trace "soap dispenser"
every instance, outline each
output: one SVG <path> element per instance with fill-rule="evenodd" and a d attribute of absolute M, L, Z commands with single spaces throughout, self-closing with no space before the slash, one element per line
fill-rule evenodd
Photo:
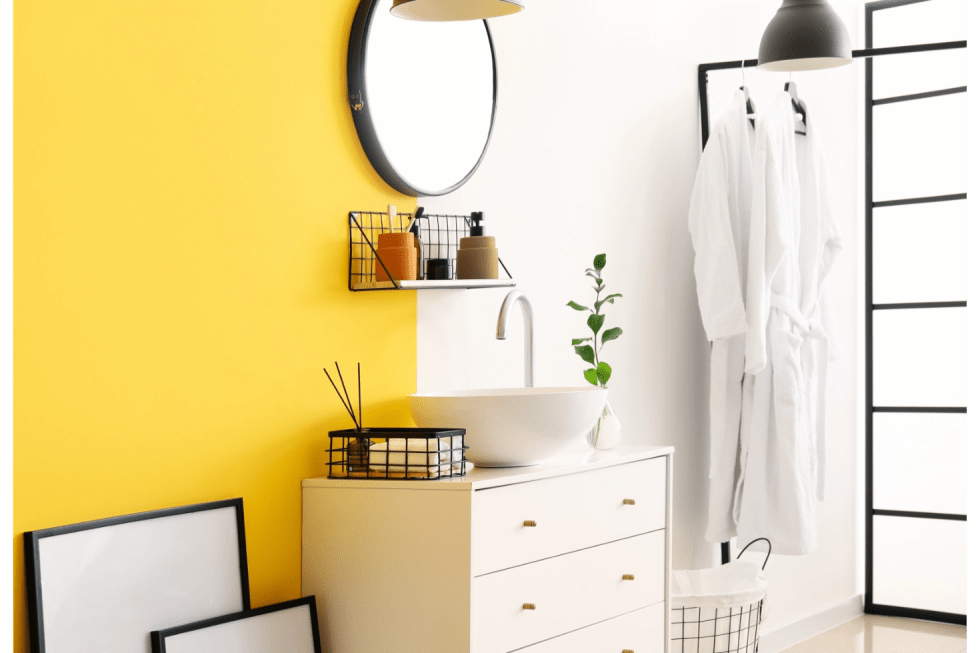
<path fill-rule="evenodd" d="M 484 218 L 483 212 L 472 212 L 470 219 L 470 236 L 460 239 L 457 257 L 457 279 L 498 279 L 498 251 L 495 245 L 495 237 L 484 235 L 484 227 L 480 224 Z"/>

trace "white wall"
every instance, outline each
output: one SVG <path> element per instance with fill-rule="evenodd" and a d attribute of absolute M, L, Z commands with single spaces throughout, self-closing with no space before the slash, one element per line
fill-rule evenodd
<path fill-rule="evenodd" d="M 583 315 L 564 306 L 568 300 L 589 301 L 590 286 L 582 273 L 597 253 L 606 252 L 608 291 L 625 294 L 607 313 L 607 326 L 622 326 L 625 335 L 604 352 L 613 368 L 611 402 L 624 424 L 624 441 L 635 444 L 673 444 L 676 448 L 674 568 L 708 567 L 718 556 L 718 546 L 703 541 L 706 483 L 708 346 L 700 320 L 693 275 L 693 255 L 686 217 L 700 150 L 696 64 L 755 57 L 760 34 L 780 3 L 776 0 L 673 2 L 622 0 L 612 2 L 528 0 L 524 13 L 492 21 L 500 71 L 497 123 L 489 151 L 478 173 L 461 190 L 442 198 L 419 198 L 429 212 L 444 213 L 486 212 L 488 233 L 497 237 L 500 255 L 531 300 L 535 313 L 538 385 L 582 385 L 584 364 L 572 352 L 569 339 L 588 335 Z M 854 598 L 860 593 L 857 540 L 863 497 L 856 460 L 864 438 L 856 427 L 857 305 L 861 274 L 855 236 L 862 218 L 855 210 L 863 183 L 857 128 L 863 63 L 846 68 L 794 76 L 813 117 L 823 125 L 843 231 L 850 241 L 831 281 L 843 357 L 831 366 L 829 387 L 829 486 L 819 517 L 820 550 L 806 557 L 774 557 L 769 564 L 771 611 L 764 634 Z M 519 320 L 509 341 L 495 341 L 493 328 L 505 290 L 418 292 L 418 390 L 519 386 L 522 382 L 522 338 Z M 729 102 L 741 79 L 740 72 L 712 73 L 709 87 L 713 120 Z M 751 70 L 746 75 L 758 107 L 765 107 L 786 78 Z M 855 49 L 863 46 L 857 1 L 835 0 L 835 6 L 850 27 Z"/>

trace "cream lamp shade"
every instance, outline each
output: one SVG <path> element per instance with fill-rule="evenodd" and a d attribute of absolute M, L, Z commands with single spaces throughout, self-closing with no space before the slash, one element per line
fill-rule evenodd
<path fill-rule="evenodd" d="M 782 5 L 766 29 L 760 43 L 758 62 L 758 69 L 770 71 L 800 71 L 833 68 L 852 63 L 851 42 L 845 25 L 827 0 L 783 0 Z"/>
<path fill-rule="evenodd" d="M 393 0 L 391 13 L 398 17 L 411 20 L 439 22 L 444 21 L 460 21 L 492 18 L 517 13 L 524 8 L 522 3 L 517 0 Z"/>

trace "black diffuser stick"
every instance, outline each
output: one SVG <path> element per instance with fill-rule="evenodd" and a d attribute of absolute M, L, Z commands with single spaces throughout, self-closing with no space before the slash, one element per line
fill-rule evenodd
<path fill-rule="evenodd" d="M 350 407 L 352 419 L 353 417 L 358 430 L 361 431 L 361 426 L 353 412 L 353 405 L 348 393 L 346 387 L 342 374 L 339 367 L 339 365 L 335 360 L 335 366 L 345 395 L 347 399 L 347 402 Z"/>
<path fill-rule="evenodd" d="M 355 426 L 358 426 L 357 419 L 354 414 L 351 408 L 345 401 L 343 396 L 326 369 L 327 368 L 323 368 L 323 370 L 327 376 L 341 401 L 348 413 L 351 417 L 355 424 Z"/>
<path fill-rule="evenodd" d="M 357 366 L 358 372 L 358 420 L 360 425 L 359 430 L 361 429 L 363 424 L 362 413 L 361 384 L 361 367 L 359 361 Z"/>

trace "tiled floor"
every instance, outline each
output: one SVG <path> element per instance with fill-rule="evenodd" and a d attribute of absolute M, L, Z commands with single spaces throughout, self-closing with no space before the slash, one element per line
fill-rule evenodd
<path fill-rule="evenodd" d="M 962 653 L 967 650 L 966 627 L 871 615 L 865 615 L 784 651 L 783 653 Z"/>

